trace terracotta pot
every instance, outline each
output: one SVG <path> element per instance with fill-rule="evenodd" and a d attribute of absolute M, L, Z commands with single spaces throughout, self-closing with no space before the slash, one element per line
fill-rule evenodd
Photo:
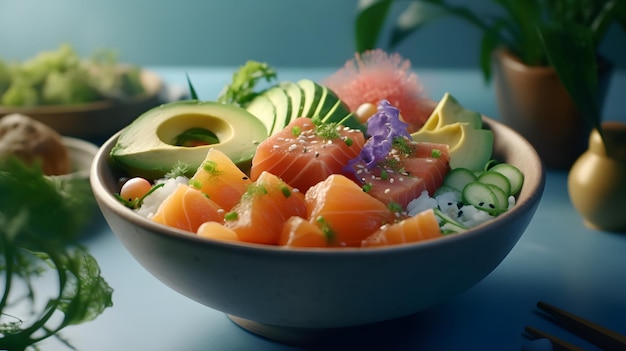
<path fill-rule="evenodd" d="M 554 69 L 545 66 L 539 67 L 528 66 L 523 63 L 515 56 L 505 49 L 499 49 L 494 54 L 494 80 L 496 96 L 499 110 L 502 121 L 523 135 L 536 149 L 547 168 L 560 169 L 568 169 L 586 148 L 587 138 L 591 128 L 580 115 L 572 100 L 560 81 Z M 611 69 L 610 65 L 606 65 L 606 69 L 602 70 L 600 101 L 603 99 Z"/>
<path fill-rule="evenodd" d="M 589 227 L 610 231 L 626 232 L 626 173 L 626 123 L 618 122 L 604 122 L 602 126 L 604 143 L 597 130 L 593 130 L 589 138 L 589 147 L 574 163 L 568 175 L 568 189 L 571 200 L 575 208 L 582 216 Z"/>

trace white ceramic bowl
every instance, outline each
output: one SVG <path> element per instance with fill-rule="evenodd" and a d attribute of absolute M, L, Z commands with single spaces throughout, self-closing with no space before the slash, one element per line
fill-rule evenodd
<path fill-rule="evenodd" d="M 152 222 L 120 204 L 113 194 L 118 191 L 118 171 L 113 169 L 109 154 L 118 136 L 113 137 L 104 144 L 95 158 L 91 172 L 91 184 L 98 204 L 113 232 L 142 266 L 170 288 L 206 306 L 226 313 L 237 323 L 248 330 L 273 339 L 292 342 L 314 337 L 322 331 L 386 321 L 414 314 L 454 297 L 481 281 L 504 259 L 516 243 L 533 217 L 544 188 L 545 176 L 541 161 L 530 144 L 513 130 L 493 120 L 485 118 L 485 124 L 493 130 L 495 138 L 495 158 L 514 164 L 525 174 L 525 182 L 517 204 L 513 209 L 494 220 L 463 233 L 427 242 L 372 249 L 287 249 L 271 246 L 223 242 L 201 238 Z"/>

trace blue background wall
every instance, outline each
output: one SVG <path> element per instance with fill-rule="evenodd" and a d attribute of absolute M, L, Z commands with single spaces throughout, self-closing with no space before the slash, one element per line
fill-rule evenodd
<path fill-rule="evenodd" d="M 339 66 L 354 54 L 353 22 L 357 0 L 187 0 L 171 1 L 149 0 L 0 0 L 0 56 L 9 60 L 21 60 L 34 56 L 38 51 L 54 49 L 62 42 L 69 42 L 84 56 L 99 48 L 114 48 L 119 51 L 121 60 L 144 65 L 173 65 L 186 66 L 209 65 L 232 66 L 241 64 L 249 59 L 265 61 L 275 66 Z M 399 52 L 412 60 L 414 66 L 429 67 L 478 67 L 479 33 L 472 27 L 453 19 L 444 19 L 429 26 L 398 48 Z M 611 31 L 607 42 L 603 43 L 603 51 L 621 67 L 626 67 L 626 35 L 616 26 Z M 464 3 L 489 11 L 491 0 L 471 0 Z M 403 4 L 398 4 L 394 11 L 398 12 Z"/>

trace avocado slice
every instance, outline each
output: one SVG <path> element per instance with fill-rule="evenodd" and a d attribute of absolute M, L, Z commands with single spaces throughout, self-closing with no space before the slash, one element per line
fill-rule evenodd
<path fill-rule="evenodd" d="M 272 102 L 269 98 L 263 95 L 258 95 L 244 108 L 249 112 L 260 120 L 265 126 L 268 135 L 270 135 L 270 132 L 274 129 L 276 121 L 276 108 Z"/>
<path fill-rule="evenodd" d="M 292 121 L 297 118 L 302 116 L 302 112 L 304 104 L 304 92 L 297 84 L 293 82 L 286 81 L 279 84 L 279 85 L 285 92 L 289 96 L 291 105 L 291 115 L 290 120 Z"/>
<path fill-rule="evenodd" d="M 451 169 L 460 168 L 465 168 L 477 171 L 483 169 L 485 164 L 491 159 L 493 148 L 493 134 L 491 130 L 474 128 L 470 123 L 464 122 L 457 122 L 440 127 L 434 130 L 421 130 L 412 134 L 412 139 L 416 141 L 439 143 L 449 145 L 450 165 Z"/>
<path fill-rule="evenodd" d="M 268 135 L 272 135 L 283 129 L 294 119 L 300 117 L 319 117 L 323 123 L 337 123 L 364 131 L 365 127 L 350 111 L 334 92 L 326 87 L 308 79 L 302 79 L 296 83 L 285 81 L 269 88 L 258 95 L 246 106 L 246 110 L 254 115 L 264 123 L 268 131 Z"/>
<path fill-rule="evenodd" d="M 315 82 L 311 80 L 307 79 L 301 79 L 296 84 L 303 90 L 304 101 L 303 105 L 302 116 L 311 118 L 315 116 L 315 112 L 319 104 L 325 93 L 323 87 Z"/>
<path fill-rule="evenodd" d="M 275 121 L 273 129 L 267 135 L 272 135 L 283 129 L 290 123 L 292 111 L 291 103 L 290 98 L 282 88 L 278 86 L 273 86 L 265 91 L 262 95 L 266 97 L 271 101 L 275 108 Z"/>
<path fill-rule="evenodd" d="M 200 166 L 210 149 L 215 148 L 223 152 L 246 173 L 249 169 L 258 144 L 268 136 L 265 124 L 243 108 L 233 105 L 193 100 L 184 100 L 165 104 L 146 111 L 120 132 L 118 139 L 110 154 L 111 158 L 122 168 L 131 174 L 153 179 L 162 177 L 176 166 L 179 161 L 189 166 L 190 175 Z M 205 129 L 217 137 L 219 142 L 215 144 L 192 146 L 177 146 L 174 142 L 178 136 L 192 129 Z"/>
<path fill-rule="evenodd" d="M 310 118 L 319 117 L 325 123 L 336 123 L 365 132 L 366 128 L 347 107 L 332 90 L 311 80 L 304 79 L 297 82 L 304 92 L 304 105 L 302 115 Z"/>
<path fill-rule="evenodd" d="M 430 130 L 434 130 L 453 123 L 460 122 L 468 123 L 474 128 L 478 129 L 482 128 L 482 119 L 480 114 L 474 111 L 465 109 L 450 93 L 446 92 L 433 111 L 421 129 Z"/>

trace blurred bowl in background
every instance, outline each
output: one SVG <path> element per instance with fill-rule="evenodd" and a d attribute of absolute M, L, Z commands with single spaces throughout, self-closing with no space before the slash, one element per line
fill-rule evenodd
<path fill-rule="evenodd" d="M 20 113 L 46 124 L 62 135 L 76 138 L 102 141 L 121 129 L 147 110 L 160 104 L 162 100 L 160 96 L 164 86 L 160 77 L 155 73 L 144 69 L 141 74 L 141 80 L 145 89 L 144 93 L 121 101 L 115 100 L 106 100 L 83 104 L 61 105 L 52 105 L 29 107 L 14 107 L 0 106 L 0 117 L 14 113 Z"/>
<path fill-rule="evenodd" d="M 90 142 L 84 140 L 71 137 L 66 137 L 62 137 L 62 142 L 68 150 L 72 168 L 72 172 L 64 175 L 54 176 L 62 179 L 65 178 L 77 178 L 89 180 L 90 168 L 93 160 L 98 151 L 98 146 Z"/>

